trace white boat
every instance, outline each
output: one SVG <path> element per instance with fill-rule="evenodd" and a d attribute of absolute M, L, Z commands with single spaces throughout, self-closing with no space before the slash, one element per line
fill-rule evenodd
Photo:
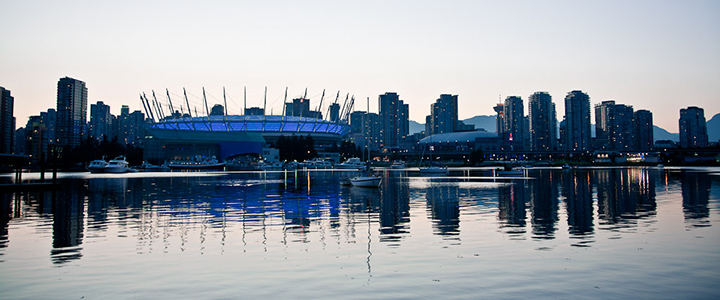
<path fill-rule="evenodd" d="M 316 158 L 317 159 L 312 159 L 305 162 L 306 167 L 310 169 L 327 169 L 332 168 L 332 164 L 329 162 L 322 159 Z"/>
<path fill-rule="evenodd" d="M 172 160 L 167 163 L 167 166 L 172 169 L 223 169 L 227 163 L 224 162 L 219 162 L 214 155 L 209 158 L 207 158 L 200 156 L 196 156 L 195 160 Z"/>
<path fill-rule="evenodd" d="M 350 178 L 350 183 L 352 186 L 359 187 L 379 187 L 380 184 L 382 180 L 382 177 L 380 176 L 370 174 L 362 175 L 363 174 Z"/>
<path fill-rule="evenodd" d="M 108 162 L 104 160 L 104 157 L 103 159 L 91 161 L 89 165 L 86 168 L 89 172 L 94 173 L 101 173 L 105 171 L 105 168 L 108 164 Z"/>
<path fill-rule="evenodd" d="M 404 162 L 402 161 L 394 161 L 391 166 L 391 169 L 404 169 L 406 167 Z"/>
<path fill-rule="evenodd" d="M 155 165 L 147 162 L 143 162 L 138 168 L 140 170 L 146 172 L 163 172 L 170 171 L 170 168 L 166 165 Z"/>
<path fill-rule="evenodd" d="M 365 164 L 359 159 L 361 158 L 353 157 L 352 157 L 339 164 L 335 166 L 338 169 L 359 169 L 363 168 Z"/>
<path fill-rule="evenodd" d="M 103 172 L 106 173 L 125 173 L 130 171 L 129 164 L 124 156 L 119 156 L 114 159 L 109 161 L 107 165 L 105 167 Z"/>
<path fill-rule="evenodd" d="M 498 176 L 505 177 L 522 177 L 526 176 L 526 168 L 522 167 L 517 167 L 509 170 L 500 170 L 496 172 L 497 177 Z"/>
<path fill-rule="evenodd" d="M 270 162 L 264 161 L 259 163 L 258 162 L 257 169 L 260 170 L 266 171 L 277 170 L 282 170 L 283 168 L 283 164 L 279 162 Z"/>
<path fill-rule="evenodd" d="M 429 166 L 431 167 L 421 167 L 420 169 L 420 173 L 423 174 L 448 174 L 448 170 L 447 167 Z"/>

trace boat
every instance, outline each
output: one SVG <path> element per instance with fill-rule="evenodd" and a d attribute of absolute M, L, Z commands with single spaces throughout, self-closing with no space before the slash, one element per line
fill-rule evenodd
<path fill-rule="evenodd" d="M 432 154 L 431 154 L 430 162 L 428 167 L 419 167 L 419 170 L 421 174 L 443 174 L 447 175 L 448 171 L 447 167 L 443 166 L 442 167 L 438 166 L 434 166 L 432 160 Z M 422 158 L 424 157 L 425 147 L 423 147 L 423 151 L 421 155 L 421 160 L 420 164 L 422 165 Z M 431 147 L 430 151 L 431 153 L 433 152 L 432 146 L 429 147 Z M 430 138 L 430 143 L 432 143 L 432 135 Z"/>
<path fill-rule="evenodd" d="M 85 168 L 91 173 L 103 173 L 105 170 L 105 168 L 108 164 L 108 162 L 104 160 L 104 156 L 103 159 L 91 161 L 89 165 Z"/>
<path fill-rule="evenodd" d="M 167 163 L 167 166 L 172 169 L 224 169 L 226 163 L 218 161 L 215 156 L 207 157 L 200 156 L 196 156 L 194 160 L 172 160 Z"/>
<path fill-rule="evenodd" d="M 259 170 L 267 171 L 271 171 L 282 170 L 284 165 L 280 162 L 274 162 L 262 161 L 258 163 L 257 168 Z"/>
<path fill-rule="evenodd" d="M 382 177 L 375 175 L 368 175 L 370 174 L 363 176 L 361 175 L 350 178 L 350 183 L 352 186 L 359 187 L 379 187 L 380 184 L 382 180 Z"/>
<path fill-rule="evenodd" d="M 382 177 L 371 173 L 370 156 L 370 148 L 366 146 L 367 152 L 367 159 L 363 168 L 361 165 L 360 175 L 350 178 L 350 184 L 355 187 L 367 187 L 378 188 L 382 181 Z M 369 97 L 368 99 L 368 112 L 369 110 Z M 358 161 L 361 159 L 357 159 Z"/>
<path fill-rule="evenodd" d="M 404 169 L 406 167 L 404 161 L 394 161 L 391 166 L 391 169 Z"/>
<path fill-rule="evenodd" d="M 112 160 L 111 159 L 105 167 L 103 172 L 106 173 L 126 173 L 130 171 L 129 163 L 127 162 L 125 157 L 123 156 L 118 156 Z"/>
<path fill-rule="evenodd" d="M 509 169 L 505 169 L 497 171 L 495 172 L 496 176 L 505 177 L 525 177 L 526 175 L 527 169 L 523 167 L 514 167 L 516 168 Z"/>
<path fill-rule="evenodd" d="M 155 165 L 147 162 L 143 162 L 137 169 L 144 172 L 163 172 L 170 171 L 170 169 L 166 164 L 162 165 Z"/>
<path fill-rule="evenodd" d="M 335 168 L 340 169 L 359 169 L 363 168 L 364 164 L 361 160 L 362 159 L 355 157 L 351 157 L 353 158 L 349 158 L 343 162 L 335 166 Z"/>
<path fill-rule="evenodd" d="M 420 169 L 420 173 L 423 174 L 448 174 L 448 170 L 447 167 L 431 166 L 427 167 L 421 167 Z"/>
<path fill-rule="evenodd" d="M 332 164 L 329 162 L 319 158 L 315 158 L 307 161 L 305 161 L 305 164 L 308 169 L 327 169 L 332 168 Z"/>

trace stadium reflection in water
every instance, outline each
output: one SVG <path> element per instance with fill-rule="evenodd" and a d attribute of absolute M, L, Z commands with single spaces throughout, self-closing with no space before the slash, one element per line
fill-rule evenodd
<path fill-rule="evenodd" d="M 631 239 L 651 235 L 663 235 L 643 241 L 662 249 L 679 264 L 684 264 L 682 249 L 672 250 L 676 243 L 688 242 L 682 232 L 702 230 L 688 235 L 707 237 L 693 251 L 702 255 L 717 251 L 702 248 L 718 242 L 718 184 L 718 176 L 706 170 L 661 170 L 646 168 L 609 168 L 565 170 L 532 170 L 530 180 L 499 181 L 480 177 L 486 175 L 480 170 L 464 173 L 458 177 L 416 177 L 413 173 L 386 171 L 381 189 L 353 188 L 340 184 L 352 173 L 323 171 L 175 174 L 159 177 L 148 175 L 125 177 L 79 177 L 62 179 L 63 188 L 55 192 L 31 192 L 2 194 L 0 210 L 0 285 L 6 291 L 34 282 L 20 283 L 9 279 L 15 272 L 21 278 L 26 275 L 17 261 L 43 261 L 42 255 L 33 258 L 31 250 L 22 248 L 46 241 L 52 243 L 45 255 L 55 267 L 70 266 L 88 259 L 87 268 L 102 268 L 102 261 L 97 257 L 143 262 L 143 255 L 186 253 L 183 257 L 165 257 L 172 264 L 201 255 L 240 257 L 251 252 L 254 259 L 269 259 L 257 252 L 274 253 L 292 260 L 293 244 L 306 245 L 303 251 L 312 253 L 306 259 L 326 268 L 313 271 L 340 275 L 341 264 L 322 264 L 322 260 L 345 255 L 362 255 L 368 278 L 383 277 L 385 289 L 364 294 L 388 299 L 398 292 L 419 296 L 410 281 L 425 279 L 417 270 L 433 264 L 452 266 L 460 254 L 448 256 L 447 249 L 470 256 L 495 258 L 469 270 L 443 270 L 440 276 L 454 282 L 447 290 L 471 276 L 489 275 L 506 265 L 538 272 L 554 268 L 544 265 L 515 265 L 516 256 L 532 256 L 532 251 L 543 250 L 598 248 L 604 254 L 584 262 L 582 267 L 601 268 L 605 260 L 621 255 L 630 260 L 639 253 L 625 251 L 642 248 Z M 635 268 L 598 281 L 614 282 L 619 278 L 639 276 L 640 280 L 626 283 L 629 290 L 643 288 L 642 279 L 655 280 L 657 270 L 653 268 L 644 275 Z M 692 288 L 697 297 L 719 292 L 704 275 L 696 275 Z M 254 272 L 288 272 L 289 265 L 274 263 Z M 552 288 L 528 285 L 509 288 L 524 294 Z M 484 295 L 499 296 L 509 289 L 500 284 L 484 290 Z M 684 229 L 678 234 L 672 226 L 673 216 L 682 216 Z M 159 276 L 173 276 L 176 266 L 160 265 Z M 503 274 L 496 279 L 528 281 L 527 275 Z M 466 286 L 457 291 L 458 295 L 474 296 L 479 287 Z M 562 283 L 579 274 L 555 272 L 556 280 Z M 598 296 L 630 296 L 619 289 L 605 294 L 596 290 Z M 415 270 L 393 281 L 395 269 Z M 714 270 L 703 273 L 718 275 L 719 261 L 707 261 Z M 554 287 L 581 292 L 585 287 L 570 287 L 555 282 Z M 555 297 L 557 291 L 545 290 L 539 297 Z M 44 278 L 40 274 L 36 283 L 44 285 L 54 275 Z M 338 294 L 354 290 L 351 284 L 346 288 L 336 287 Z M 307 293 L 321 298 L 336 296 L 330 291 L 325 294 Z M 367 244 L 359 254 L 352 244 Z M 410 290 L 394 291 L 387 286 L 395 285 Z M 293 281 L 280 276 L 279 283 L 288 284 Z M 140 270 L 142 266 L 135 266 L 119 272 Z M 620 245 L 611 241 L 631 237 Z M 109 277 L 102 285 L 120 279 Z M 660 288 L 657 295 L 670 296 Z M 308 276 L 305 270 L 293 275 Z M 218 279 L 210 276 L 201 280 L 212 281 Z M 262 289 L 264 284 L 245 288 Z M 11 295 L 25 298 L 15 290 Z M 690 268 L 680 273 L 695 273 Z M 330 279 L 326 284 L 338 284 Z"/>

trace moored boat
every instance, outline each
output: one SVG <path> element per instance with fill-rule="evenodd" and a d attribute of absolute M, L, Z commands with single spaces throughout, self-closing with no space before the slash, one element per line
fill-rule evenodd
<path fill-rule="evenodd" d="M 404 169 L 406 167 L 404 161 L 394 161 L 391 166 L 391 169 Z"/>
<path fill-rule="evenodd" d="M 360 169 L 364 167 L 364 163 L 359 159 L 361 158 L 354 157 L 350 158 L 349 158 L 343 162 L 335 166 L 335 168 L 340 169 Z"/>
<path fill-rule="evenodd" d="M 419 169 L 421 174 L 448 174 L 448 170 L 447 167 L 430 166 L 428 167 L 422 167 Z"/>
<path fill-rule="evenodd" d="M 87 167 L 86 168 L 89 172 L 94 173 L 103 173 L 105 170 L 105 168 L 108 164 L 108 162 L 104 160 L 104 156 L 103 159 L 91 161 Z"/>
<path fill-rule="evenodd" d="M 223 169 L 227 163 L 223 162 L 219 162 L 214 155 L 208 158 L 200 156 L 196 156 L 194 160 L 172 160 L 167 163 L 167 166 L 172 169 Z"/>
<path fill-rule="evenodd" d="M 124 156 L 118 156 L 112 160 L 111 159 L 105 167 L 103 172 L 106 173 L 125 173 L 130 171 L 129 164 Z"/>

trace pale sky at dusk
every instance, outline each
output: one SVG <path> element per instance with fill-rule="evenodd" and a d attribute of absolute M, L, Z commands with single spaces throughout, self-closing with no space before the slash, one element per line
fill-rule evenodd
<path fill-rule="evenodd" d="M 593 105 L 607 99 L 653 111 L 655 124 L 676 133 L 680 108 L 694 105 L 704 108 L 707 120 L 720 111 L 720 1 L 355 1 L 100 1 L 0 1 L 0 85 L 13 92 L 18 127 L 26 125 L 27 117 L 55 107 L 57 79 L 67 76 L 87 82 L 89 105 L 103 100 L 118 115 L 122 104 L 128 104 L 132 110 L 143 110 L 137 94 L 155 92 L 164 103 L 166 87 L 174 101 L 181 102 L 182 88 L 187 87 L 191 102 L 201 112 L 202 86 L 206 88 L 210 105 L 222 103 L 222 86 L 227 89 L 229 113 L 241 113 L 244 85 L 248 90 L 248 106 L 262 106 L 263 90 L 268 87 L 268 109 L 279 115 L 285 88 L 289 87 L 288 97 L 299 97 L 306 87 L 313 107 L 318 104 L 322 90 L 326 88 L 326 105 L 340 90 L 342 101 L 347 93 L 356 97 L 356 110 L 366 110 L 366 98 L 370 96 L 370 111 L 377 111 L 377 95 L 395 91 L 410 107 L 410 119 L 423 123 L 431 105 L 442 93 L 459 94 L 459 118 L 491 114 L 500 96 L 519 95 L 525 100 L 526 114 L 528 96 L 537 91 L 549 91 L 558 108 L 558 120 L 564 115 L 564 97 L 569 91 L 579 89 L 589 94 Z"/>

